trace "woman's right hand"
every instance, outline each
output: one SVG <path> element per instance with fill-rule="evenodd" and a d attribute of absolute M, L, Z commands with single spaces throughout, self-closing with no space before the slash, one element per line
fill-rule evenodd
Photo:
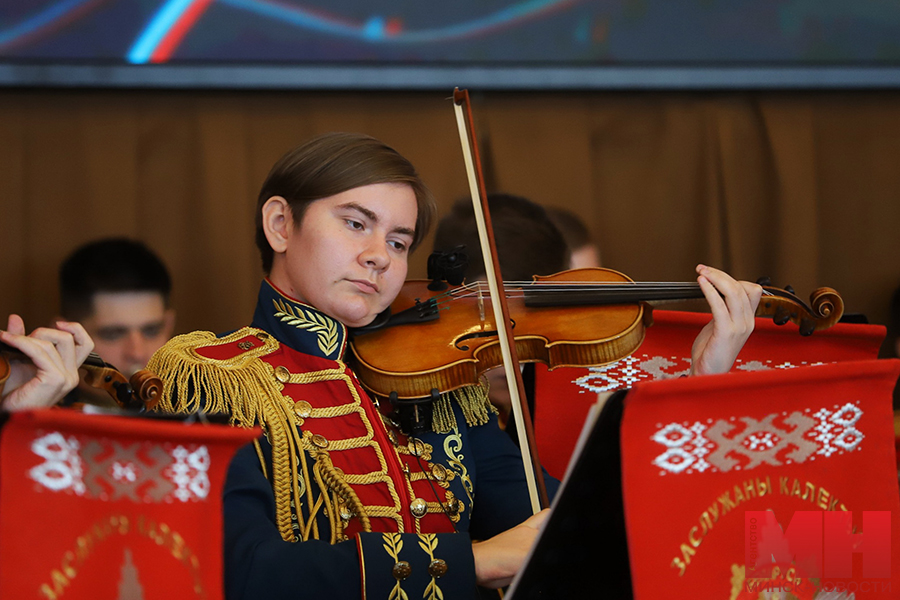
<path fill-rule="evenodd" d="M 537 537 L 540 527 L 549 514 L 550 509 L 544 509 L 519 525 L 481 542 L 476 542 L 472 544 L 475 563 L 476 577 L 478 585 L 490 588 L 500 588 L 508 585 L 521 568 Z"/>

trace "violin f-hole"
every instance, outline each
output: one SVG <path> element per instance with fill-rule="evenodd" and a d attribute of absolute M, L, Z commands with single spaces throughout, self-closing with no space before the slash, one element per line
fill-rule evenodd
<path fill-rule="evenodd" d="M 461 345 L 461 343 L 471 339 L 494 337 L 498 337 L 498 331 L 495 329 L 472 333 L 461 336 L 454 342 L 454 346 L 459 350 L 466 352 L 470 349 L 468 345 Z M 514 319 L 510 319 L 511 329 L 515 329 L 516 324 Z"/>

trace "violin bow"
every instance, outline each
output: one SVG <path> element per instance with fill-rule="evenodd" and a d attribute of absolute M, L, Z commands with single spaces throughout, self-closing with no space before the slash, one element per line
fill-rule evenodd
<path fill-rule="evenodd" d="M 502 292 L 502 277 L 487 199 L 468 91 L 455 88 L 453 96 L 454 107 L 479 236 L 499 340 L 501 352 L 511 399 L 511 406 L 516 424 L 531 504 L 534 514 L 549 506 L 549 502 L 537 452 L 530 413 L 527 406 L 523 380 L 513 336 L 506 294 Z"/>

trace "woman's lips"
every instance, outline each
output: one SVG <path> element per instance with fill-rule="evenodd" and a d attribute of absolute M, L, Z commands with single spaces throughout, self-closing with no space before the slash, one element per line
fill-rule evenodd
<path fill-rule="evenodd" d="M 367 280 L 351 280 L 351 282 L 357 286 L 360 290 L 366 293 L 378 293 L 378 286 L 374 283 Z"/>

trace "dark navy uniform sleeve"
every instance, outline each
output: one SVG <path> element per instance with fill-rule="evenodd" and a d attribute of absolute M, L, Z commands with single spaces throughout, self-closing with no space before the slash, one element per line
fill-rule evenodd
<path fill-rule="evenodd" d="M 224 493 L 225 553 L 225 589 L 228 600 L 270 600 L 306 598 L 348 599 L 402 597 L 403 593 L 410 598 L 473 598 L 476 592 L 473 558 L 469 534 L 463 532 L 432 535 L 363 533 L 351 540 L 332 545 L 324 541 L 285 542 L 281 538 L 276 525 L 272 488 L 261 469 L 257 453 L 251 444 L 236 453 L 229 470 Z"/>
<path fill-rule="evenodd" d="M 496 415 L 491 415 L 490 422 L 485 425 L 469 428 L 468 433 L 469 446 L 476 462 L 475 486 L 475 500 L 470 528 L 473 539 L 483 540 L 509 529 L 523 522 L 533 514 L 520 451 L 505 432 L 499 429 Z M 542 471 L 548 495 L 552 501 L 559 486 L 559 481 Z"/>

